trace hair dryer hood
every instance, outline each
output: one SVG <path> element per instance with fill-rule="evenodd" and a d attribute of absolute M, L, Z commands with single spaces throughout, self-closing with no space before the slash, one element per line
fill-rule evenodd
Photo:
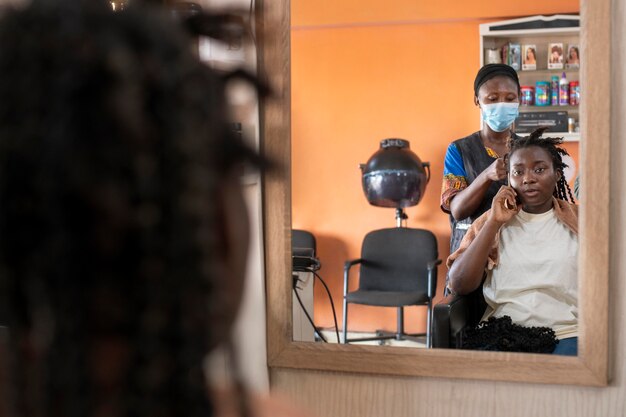
<path fill-rule="evenodd" d="M 362 184 L 365 195 L 369 203 L 375 206 L 395 208 L 403 208 L 417 205 L 423 196 L 430 175 L 429 162 L 423 163 L 418 156 L 409 149 L 409 141 L 401 139 L 383 139 L 380 144 L 380 149 L 370 157 L 366 164 L 361 164 L 362 176 Z"/>

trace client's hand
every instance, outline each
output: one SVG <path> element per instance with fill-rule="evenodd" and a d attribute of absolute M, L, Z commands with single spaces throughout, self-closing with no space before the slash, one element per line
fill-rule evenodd
<path fill-rule="evenodd" d="M 516 202 L 516 192 L 511 186 L 502 186 L 492 201 L 492 209 L 489 216 L 489 219 L 499 224 L 503 224 L 507 222 L 517 214 L 521 208 Z"/>

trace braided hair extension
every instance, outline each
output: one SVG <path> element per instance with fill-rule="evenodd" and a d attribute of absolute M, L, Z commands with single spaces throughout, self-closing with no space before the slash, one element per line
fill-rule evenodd
<path fill-rule="evenodd" d="M 190 38 L 167 12 L 138 4 L 114 14 L 106 1 L 33 1 L 29 7 L 4 11 L 0 26 L 0 269 L 0 325 L 9 326 L 14 410 L 19 417 L 150 416 L 210 416 L 213 409 L 207 397 L 202 361 L 223 335 L 211 334 L 214 318 L 225 302 L 221 281 L 227 276 L 216 261 L 223 251 L 216 202 L 220 185 L 242 160 L 260 161 L 231 131 L 227 118 L 224 77 L 202 64 L 189 48 Z"/>
<path fill-rule="evenodd" d="M 505 351 L 539 353 L 552 353 L 558 342 L 555 336 L 554 330 L 548 327 L 526 327 L 513 323 L 510 316 L 504 316 L 497 318 L 492 316 L 486 321 L 481 322 L 474 328 L 469 328 L 463 331 L 461 337 L 461 349 L 467 349 L 497 351 Z"/>
<path fill-rule="evenodd" d="M 569 166 L 564 163 L 562 157 L 569 154 L 566 150 L 558 146 L 563 142 L 563 138 L 553 137 L 542 137 L 543 133 L 549 128 L 542 127 L 533 131 L 530 135 L 522 137 L 512 137 L 509 141 L 509 152 L 505 157 L 505 163 L 510 171 L 509 163 L 510 157 L 516 150 L 533 146 L 536 146 L 546 150 L 551 157 L 553 162 L 553 166 L 556 171 L 560 173 L 560 178 L 557 183 L 554 192 L 554 197 L 573 203 L 575 202 L 572 192 L 565 178 L 564 169 Z"/>

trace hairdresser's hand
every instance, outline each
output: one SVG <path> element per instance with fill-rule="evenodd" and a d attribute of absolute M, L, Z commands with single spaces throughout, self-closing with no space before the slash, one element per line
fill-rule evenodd
<path fill-rule="evenodd" d="M 517 194 L 513 188 L 509 186 L 502 186 L 492 201 L 492 208 L 488 219 L 501 225 L 506 223 L 520 211 L 521 206 L 516 203 L 516 198 Z"/>
<path fill-rule="evenodd" d="M 493 181 L 497 181 L 505 179 L 507 175 L 505 164 L 503 158 L 497 158 L 492 164 L 483 171 L 483 173 L 489 180 Z"/>

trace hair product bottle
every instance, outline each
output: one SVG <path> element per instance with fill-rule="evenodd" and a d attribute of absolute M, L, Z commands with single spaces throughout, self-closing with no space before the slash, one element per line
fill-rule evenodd
<path fill-rule="evenodd" d="M 559 82 L 559 105 L 564 106 L 570 105 L 569 104 L 569 81 L 567 80 L 565 72 L 563 72 L 561 78 Z"/>
<path fill-rule="evenodd" d="M 550 88 L 551 96 L 550 103 L 553 107 L 559 105 L 559 79 L 558 75 L 553 75 L 551 78 L 551 83 Z"/>

